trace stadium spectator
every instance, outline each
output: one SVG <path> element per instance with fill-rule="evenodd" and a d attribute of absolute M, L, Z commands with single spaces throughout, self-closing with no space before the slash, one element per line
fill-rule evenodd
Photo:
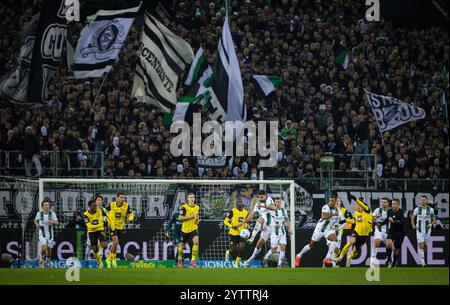
<path fill-rule="evenodd" d="M 447 178 L 449 170 L 448 121 L 443 112 L 441 102 L 442 90 L 447 90 L 448 80 L 448 33 L 442 27 L 404 27 L 383 19 L 379 22 L 369 23 L 360 20 L 366 9 L 363 2 L 309 1 L 233 1 L 230 27 L 240 61 L 248 119 L 276 119 L 280 121 L 280 161 L 277 169 L 264 171 L 266 176 L 318 177 L 320 165 L 320 155 L 325 152 L 342 153 L 344 157 L 336 162 L 336 169 L 349 173 L 352 168 L 377 168 L 382 177 Z M 31 109 L 10 104 L 1 104 L 1 151 L 23 150 L 26 158 L 25 174 L 30 175 L 32 161 L 41 175 L 39 149 L 56 153 L 76 151 L 65 158 L 72 169 L 101 165 L 97 160 L 79 160 L 77 152 L 80 148 L 89 159 L 88 151 L 104 152 L 104 172 L 107 177 L 126 177 L 133 171 L 134 175 L 166 177 L 238 177 L 255 178 L 258 158 L 233 160 L 236 166 L 213 167 L 200 170 L 195 158 L 188 161 L 171 156 L 169 146 L 172 138 L 164 113 L 152 107 L 135 103 L 130 97 L 139 46 L 140 29 L 132 28 L 119 58 L 100 89 L 102 79 L 75 80 L 65 67 L 61 67 L 48 88 L 52 99 L 47 107 Z M 201 45 L 205 50 L 208 62 L 213 65 L 224 14 L 220 1 L 198 2 L 187 0 L 182 5 L 169 1 L 168 13 L 174 17 L 171 27 L 195 48 Z M 0 76 L 15 69 L 20 44 L 20 31 L 36 10 L 30 7 L 30 0 L 0 2 Z M 425 109 L 427 117 L 402 126 L 380 135 L 363 89 L 379 94 L 390 95 Z M 251 79 L 252 74 L 272 74 L 282 77 L 283 82 L 274 93 L 264 98 L 258 97 L 255 86 Z M 345 46 L 353 52 L 346 70 L 336 63 L 335 59 L 340 46 Z M 353 158 L 350 154 L 371 152 L 382 162 L 375 165 L 370 158 Z M 75 30 L 80 31 L 83 25 L 75 24 Z M 32 136 L 26 127 L 36 131 Z M 247 170 L 242 167 L 244 160 L 248 165 Z M 49 162 L 42 153 L 42 162 Z"/>

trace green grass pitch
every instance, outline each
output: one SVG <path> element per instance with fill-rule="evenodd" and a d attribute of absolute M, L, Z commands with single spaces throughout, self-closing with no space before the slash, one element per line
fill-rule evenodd
<path fill-rule="evenodd" d="M 96 284 L 136 284 L 179 285 L 188 283 L 194 285 L 208 285 L 212 284 L 231 285 L 299 285 L 306 284 L 310 285 L 359 284 L 365 285 L 380 284 L 388 285 L 392 284 L 401 285 L 429 284 L 434 285 L 449 285 L 449 267 L 413 268 L 380 268 L 380 281 L 367 282 L 365 274 L 368 269 L 355 267 L 353 268 L 316 268 L 278 269 L 274 268 L 228 269 L 195 269 L 191 268 L 181 269 L 162 268 L 152 269 L 80 269 L 80 282 L 67 282 L 65 275 L 67 269 L 0 269 L 0 285 L 35 284 L 42 285 L 48 284 L 73 285 L 79 284 L 83 285 Z"/>

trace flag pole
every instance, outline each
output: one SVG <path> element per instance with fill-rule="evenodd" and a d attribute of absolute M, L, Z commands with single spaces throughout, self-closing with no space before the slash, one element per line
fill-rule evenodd
<path fill-rule="evenodd" d="M 103 86 L 107 76 L 108 76 L 109 72 L 110 71 L 106 72 L 104 77 L 103 78 L 102 82 L 94 99 L 94 101 L 91 107 L 91 112 L 94 112 L 96 102 L 99 95 Z"/>

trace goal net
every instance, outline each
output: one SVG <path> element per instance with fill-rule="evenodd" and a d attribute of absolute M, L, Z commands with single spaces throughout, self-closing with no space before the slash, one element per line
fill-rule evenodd
<path fill-rule="evenodd" d="M 125 179 L 85 179 L 39 178 L 37 190 L 35 183 L 27 183 L 37 191 L 39 203 L 46 199 L 51 201 L 53 211 L 57 214 L 60 224 L 54 233 L 57 245 L 63 242 L 67 243 L 63 249 L 57 249 L 58 259 L 66 259 L 70 256 L 76 256 L 80 259 L 91 259 L 80 217 L 82 211 L 86 210 L 88 201 L 96 195 L 103 195 L 105 206 L 116 199 L 117 193 L 123 192 L 135 217 L 134 221 L 125 226 L 125 233 L 121 239 L 118 251 L 118 259 L 126 259 L 132 257 L 136 260 L 166 260 L 175 258 L 176 246 L 170 235 L 166 235 L 169 222 L 181 204 L 186 203 L 188 192 L 195 192 L 196 202 L 200 207 L 199 242 L 199 259 L 210 261 L 224 261 L 225 251 L 229 248 L 228 227 L 222 224 L 227 212 L 233 208 L 238 198 L 242 200 L 246 209 L 250 211 L 255 203 L 258 190 L 264 189 L 270 197 L 282 196 L 284 207 L 288 210 L 291 222 L 294 226 L 299 215 L 304 216 L 312 205 L 312 199 L 306 191 L 291 180 L 185 180 Z M 288 242 L 286 265 L 294 266 L 295 253 L 295 233 L 295 228 Z M 24 241 L 32 243 L 37 240 L 34 231 L 25 225 L 23 229 Z M 257 241 L 247 248 L 244 259 L 250 255 Z M 190 245 L 185 248 L 186 257 L 190 257 Z M 271 243 L 268 242 L 263 250 L 267 251 Z M 257 259 L 261 259 L 265 252 L 261 251 Z M 77 241 L 70 245 L 67 240 Z"/>

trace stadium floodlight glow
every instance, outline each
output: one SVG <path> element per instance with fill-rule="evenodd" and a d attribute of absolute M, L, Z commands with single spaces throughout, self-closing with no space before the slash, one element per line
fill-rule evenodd
<path fill-rule="evenodd" d="M 288 211 L 292 227 L 292 233 L 288 247 L 290 247 L 290 266 L 294 268 L 295 252 L 295 209 L 296 203 L 303 196 L 296 196 L 295 192 L 302 188 L 295 184 L 294 180 L 244 180 L 168 179 L 90 179 L 84 178 L 80 179 L 66 178 L 40 178 L 38 184 L 39 202 L 48 197 L 58 205 L 67 206 L 76 202 L 82 202 L 86 205 L 87 200 L 96 194 L 100 194 L 113 199 L 118 191 L 123 191 L 127 197 L 127 201 L 132 205 L 139 206 L 138 214 L 143 212 L 143 217 L 155 212 L 153 208 L 143 208 L 143 200 L 148 204 L 149 198 L 158 198 L 159 204 L 166 203 L 167 195 L 176 193 L 179 189 L 194 191 L 200 206 L 200 218 L 206 221 L 215 221 L 216 226 L 223 221 L 223 217 L 232 206 L 236 199 L 243 194 L 246 188 L 250 190 L 249 201 L 253 204 L 256 197 L 255 192 L 260 189 L 265 189 L 269 196 L 283 196 L 284 206 Z M 223 248 L 230 245 L 224 241 L 225 229 L 223 227 L 222 238 L 217 237 L 217 249 L 213 247 L 203 255 L 203 259 L 221 259 Z M 170 208 L 174 209 L 185 199 L 181 196 L 176 196 Z M 169 208 L 161 206 L 167 216 L 169 212 Z M 200 234 L 200 245 L 202 239 Z"/>

